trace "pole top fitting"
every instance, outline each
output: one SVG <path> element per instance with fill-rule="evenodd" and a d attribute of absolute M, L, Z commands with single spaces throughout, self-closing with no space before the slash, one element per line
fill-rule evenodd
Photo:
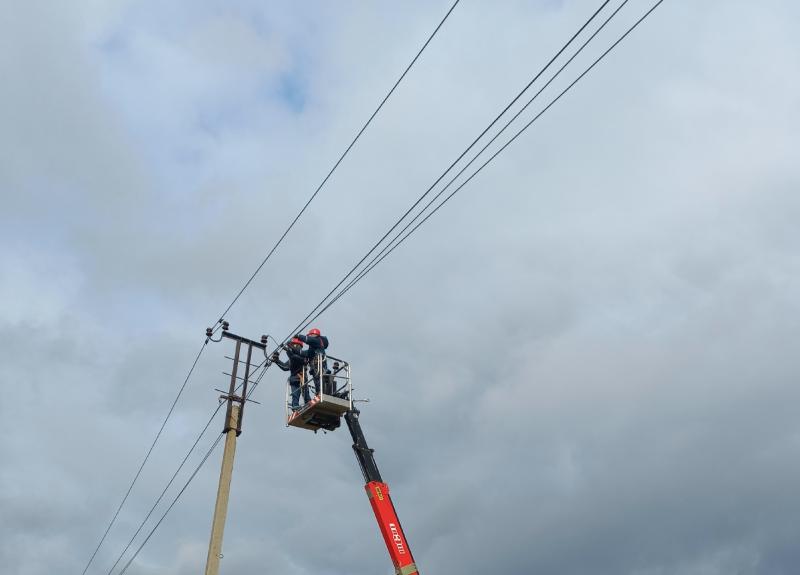
<path fill-rule="evenodd" d="M 227 321 L 223 321 L 222 324 L 222 330 L 224 331 L 228 331 L 229 329 L 229 322 Z"/>

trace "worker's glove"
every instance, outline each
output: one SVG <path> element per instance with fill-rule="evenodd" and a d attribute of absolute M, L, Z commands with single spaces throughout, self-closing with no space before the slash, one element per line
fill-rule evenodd
<path fill-rule="evenodd" d="M 274 351 L 271 357 L 271 361 L 274 362 L 278 361 L 279 359 L 279 353 L 280 352 Z"/>

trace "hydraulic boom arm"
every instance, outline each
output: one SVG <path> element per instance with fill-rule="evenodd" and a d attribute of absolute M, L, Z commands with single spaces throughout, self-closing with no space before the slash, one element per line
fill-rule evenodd
<path fill-rule="evenodd" d="M 368 447 L 359 422 L 359 411 L 354 409 L 347 412 L 344 417 L 353 440 L 353 448 L 366 483 L 365 488 L 381 532 L 394 565 L 397 575 L 418 575 L 418 571 L 389 494 L 389 486 L 383 482 L 373 456 L 373 450 Z"/>

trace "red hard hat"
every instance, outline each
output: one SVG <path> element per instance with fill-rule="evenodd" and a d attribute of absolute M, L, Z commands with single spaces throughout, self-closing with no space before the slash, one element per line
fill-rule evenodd
<path fill-rule="evenodd" d="M 321 334 L 320 330 L 316 328 L 312 328 L 308 333 L 309 336 L 320 336 Z"/>
<path fill-rule="evenodd" d="M 303 344 L 303 343 L 300 339 L 296 338 L 292 338 L 290 342 L 289 341 L 290 345 L 298 345 L 302 346 Z"/>

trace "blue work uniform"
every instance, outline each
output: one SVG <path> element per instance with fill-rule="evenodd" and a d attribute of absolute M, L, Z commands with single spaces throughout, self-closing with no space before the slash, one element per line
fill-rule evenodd
<path fill-rule="evenodd" d="M 297 334 L 295 337 L 308 345 L 308 349 L 303 352 L 308 354 L 310 373 L 314 380 L 315 393 L 319 394 L 320 388 L 320 375 L 327 372 L 326 352 L 324 351 L 328 348 L 329 342 L 327 337 L 322 335 L 318 336 Z"/>
<path fill-rule="evenodd" d="M 303 385 L 305 377 L 305 366 L 310 355 L 308 350 L 293 350 L 290 346 L 285 350 L 289 361 L 283 362 L 279 358 L 273 361 L 281 370 L 290 372 L 288 380 L 291 392 L 291 407 L 295 410 L 299 405 L 299 401 L 301 386 L 303 391 L 304 402 L 308 403 L 310 400 L 308 387 Z"/>

